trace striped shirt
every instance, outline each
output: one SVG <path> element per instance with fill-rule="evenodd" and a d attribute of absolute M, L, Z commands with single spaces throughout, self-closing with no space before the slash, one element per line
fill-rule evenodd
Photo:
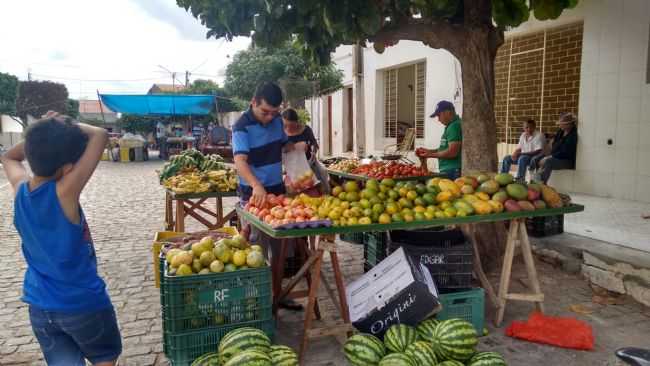
<path fill-rule="evenodd" d="M 268 193 L 283 194 L 285 189 L 282 178 L 282 148 L 287 141 L 287 137 L 284 131 L 282 119 L 279 115 L 270 122 L 264 125 L 256 120 L 250 108 L 239 119 L 234 125 L 232 141 L 234 155 L 247 155 L 247 161 L 253 173 Z M 240 175 L 239 180 L 239 193 L 242 201 L 248 201 L 252 193 L 252 187 Z"/>

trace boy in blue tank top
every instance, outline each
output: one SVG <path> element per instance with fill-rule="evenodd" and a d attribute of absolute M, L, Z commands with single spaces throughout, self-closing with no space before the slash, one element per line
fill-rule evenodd
<path fill-rule="evenodd" d="M 49 366 L 84 366 L 86 359 L 98 366 L 114 366 L 122 350 L 121 339 L 115 313 L 104 282 L 97 272 L 97 262 L 93 243 L 84 213 L 79 203 L 80 194 L 95 170 L 107 143 L 107 134 L 104 129 L 75 122 L 70 118 L 51 112 L 27 128 L 24 140 L 0 157 L 7 177 L 15 192 L 14 224 L 22 240 L 22 251 L 27 263 L 22 300 L 28 304 L 31 326 Z M 29 177 L 23 163 L 26 158 L 34 175 Z"/>

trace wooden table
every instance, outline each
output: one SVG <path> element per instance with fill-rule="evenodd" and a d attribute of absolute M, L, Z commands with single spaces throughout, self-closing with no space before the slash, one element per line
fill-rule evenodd
<path fill-rule="evenodd" d="M 285 296 L 293 298 L 307 294 L 308 303 L 305 315 L 304 332 L 300 350 L 301 361 L 310 338 L 328 335 L 347 333 L 352 329 L 349 317 L 348 305 L 345 298 L 345 289 L 339 267 L 336 245 L 331 238 L 334 234 L 397 230 L 421 229 L 439 226 L 454 225 L 460 226 L 473 245 L 474 251 L 474 272 L 497 310 L 495 321 L 497 327 L 501 325 L 508 300 L 534 302 L 538 310 L 543 310 L 544 295 L 541 290 L 525 225 L 525 219 L 529 217 L 539 217 L 573 213 L 585 210 L 583 205 L 571 204 L 565 207 L 523 212 L 506 212 L 495 214 L 384 224 L 375 224 L 338 227 L 276 230 L 253 215 L 236 206 L 239 215 L 244 218 L 261 231 L 274 238 L 316 237 L 309 249 L 309 257 L 298 273 L 290 281 L 287 287 L 281 290 L 274 300 L 275 305 Z M 475 234 L 475 224 L 508 220 L 510 223 L 498 291 L 496 292 L 483 271 Z M 328 293 L 339 306 L 344 325 L 336 327 L 329 327 L 323 330 L 311 329 L 311 323 L 315 314 L 316 298 L 322 277 L 321 271 L 324 252 L 330 253 L 339 297 L 338 302 L 330 288 Z M 531 293 L 509 293 L 509 286 L 516 245 L 520 245 L 528 274 Z M 292 295 L 291 291 L 304 275 L 312 276 L 308 278 L 309 292 Z M 331 239 L 323 239 L 324 235 Z"/>
<path fill-rule="evenodd" d="M 236 191 L 222 192 L 213 192 L 182 194 L 177 194 L 170 190 L 166 190 L 165 207 L 165 229 L 180 232 L 185 232 L 185 217 L 191 216 L 209 229 L 213 230 L 224 226 L 230 219 L 236 215 L 236 211 L 232 210 L 224 216 L 222 197 L 237 197 Z M 215 205 L 210 208 L 207 204 L 213 197 L 215 200 Z"/>

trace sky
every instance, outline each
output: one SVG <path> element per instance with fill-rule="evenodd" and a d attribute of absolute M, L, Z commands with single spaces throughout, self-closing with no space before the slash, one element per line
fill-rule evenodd
<path fill-rule="evenodd" d="M 225 68 L 237 51 L 247 48 L 250 43 L 249 38 L 239 37 L 230 42 L 223 39 L 205 38 L 207 30 L 199 21 L 177 5 L 175 0 L 23 0 L 19 1 L 0 1 L 0 72 L 12 74 L 26 81 L 30 72 L 33 80 L 49 80 L 65 84 L 72 99 L 97 99 L 97 89 L 102 93 L 133 94 L 145 94 L 153 83 L 172 84 L 172 72 L 176 72 L 176 83 L 185 83 L 185 71 L 191 71 L 190 81 L 198 78 L 215 80 L 221 84 Z"/>

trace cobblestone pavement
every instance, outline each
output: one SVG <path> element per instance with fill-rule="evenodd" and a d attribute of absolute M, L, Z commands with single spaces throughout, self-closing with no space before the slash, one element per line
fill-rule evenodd
<path fill-rule="evenodd" d="M 102 162 L 81 198 L 94 237 L 101 274 L 109 286 L 109 291 L 117 312 L 123 338 L 124 350 L 120 365 L 166 365 L 167 361 L 162 353 L 162 336 L 159 293 L 153 284 L 153 272 L 150 248 L 154 233 L 162 228 L 164 195 L 157 183 L 155 169 L 160 168 L 160 161 L 125 164 Z M 587 321 L 593 326 L 596 339 L 596 350 L 591 352 L 565 350 L 514 340 L 503 335 L 503 329 L 495 329 L 488 325 L 489 335 L 481 339 L 480 348 L 497 350 L 505 355 L 511 365 L 614 365 L 611 355 L 616 348 L 624 346 L 647 346 L 650 333 L 650 311 L 631 301 L 619 306 L 594 306 L 591 302 L 591 292 L 586 282 L 578 277 L 564 273 L 546 264 L 538 264 L 548 314 L 572 316 Z M 30 328 L 26 306 L 19 300 L 25 266 L 20 249 L 20 242 L 12 224 L 13 211 L 11 190 L 0 173 L 0 269 L 0 344 L 0 365 L 44 365 L 42 355 Z M 336 339 L 330 337 L 311 343 L 306 365 L 345 365 Z M 302 330 L 302 314 L 280 312 L 277 341 L 297 347 Z M 341 264 L 346 280 L 357 278 L 362 272 L 363 253 L 360 246 L 342 243 L 340 251 Z M 524 319 L 532 308 L 529 304 L 512 302 L 507 308 L 505 323 L 518 319 Z M 321 307 L 325 321 L 335 319 L 335 307 L 323 291 L 321 295 Z M 568 307 L 573 304 L 584 304 L 593 307 L 594 313 L 586 315 L 571 313 Z M 187 226 L 189 231 L 200 229 L 198 223 L 190 221 Z M 334 283 L 329 265 L 325 265 L 324 274 Z M 516 265 L 514 277 L 523 277 L 521 267 Z M 513 292 L 522 285 L 517 280 L 513 280 Z M 488 319 L 494 313 L 488 306 Z M 497 277 L 492 275 L 494 284 Z"/>

